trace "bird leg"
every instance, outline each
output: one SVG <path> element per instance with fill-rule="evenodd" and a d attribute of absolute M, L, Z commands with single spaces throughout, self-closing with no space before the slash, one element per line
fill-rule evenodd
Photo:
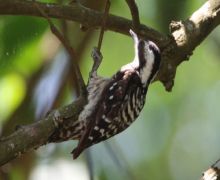
<path fill-rule="evenodd" d="M 91 55 L 93 59 L 93 64 L 92 69 L 89 76 L 90 76 L 91 79 L 93 76 L 97 76 L 97 71 L 101 63 L 103 58 L 102 54 L 98 48 L 96 47 L 94 47 L 92 51 Z"/>
<path fill-rule="evenodd" d="M 106 23 L 108 16 L 109 11 L 111 3 L 110 4 L 110 0 L 106 0 L 105 8 L 103 17 L 103 21 L 102 23 L 100 32 L 99 37 L 98 46 L 93 48 L 92 53 L 92 57 L 94 62 L 93 65 L 92 69 L 89 76 L 90 76 L 89 80 L 90 79 L 94 76 L 97 76 L 97 72 L 98 68 L 100 65 L 102 61 L 103 57 L 100 50 L 101 48 L 102 43 L 105 30 Z"/>

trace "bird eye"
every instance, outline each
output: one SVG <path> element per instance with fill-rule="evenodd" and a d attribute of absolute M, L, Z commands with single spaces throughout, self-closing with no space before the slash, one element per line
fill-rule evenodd
<path fill-rule="evenodd" d="M 159 48 L 152 42 L 150 42 L 149 45 L 149 50 L 153 52 L 155 54 L 159 54 L 160 52 Z"/>
<path fill-rule="evenodd" d="M 149 44 L 149 49 L 152 51 L 154 51 L 155 48 L 154 47 L 152 44 Z"/>

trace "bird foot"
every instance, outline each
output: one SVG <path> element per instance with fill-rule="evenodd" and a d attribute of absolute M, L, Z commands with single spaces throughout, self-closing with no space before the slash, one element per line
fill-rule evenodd
<path fill-rule="evenodd" d="M 90 78 L 95 72 L 97 74 L 98 67 L 99 67 L 102 61 L 103 57 L 100 51 L 100 50 L 97 49 L 97 47 L 94 47 L 91 54 L 92 57 L 94 62 L 93 61 L 93 66 L 91 71 L 90 74 Z"/>

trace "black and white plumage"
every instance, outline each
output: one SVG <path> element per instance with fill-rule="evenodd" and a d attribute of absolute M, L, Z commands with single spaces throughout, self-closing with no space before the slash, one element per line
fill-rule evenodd
<path fill-rule="evenodd" d="M 152 42 L 141 39 L 130 29 L 130 33 L 134 40 L 135 46 L 135 57 L 132 62 L 122 67 L 112 78 L 108 79 L 97 76 L 96 71 L 91 74 L 91 78 L 88 87 L 88 104 L 84 108 L 79 117 L 79 122 L 82 122 L 84 129 L 81 133 L 78 145 L 73 151 L 73 157 L 77 158 L 83 150 L 94 144 L 101 142 L 123 131 L 137 118 L 145 103 L 145 99 L 149 84 L 152 81 L 159 69 L 160 63 L 160 52 L 158 47 Z"/>
<path fill-rule="evenodd" d="M 121 67 L 121 69 L 114 75 L 110 78 L 104 78 L 97 75 L 97 69 L 99 65 L 92 70 L 87 88 L 88 92 L 88 102 L 80 114 L 77 122 L 71 127 L 67 128 L 66 132 L 69 136 L 65 136 L 63 131 L 63 139 L 79 139 L 78 146 L 73 151 L 73 158 L 77 158 L 83 150 L 91 146 L 107 139 L 121 132 L 131 125 L 132 122 L 137 118 L 145 103 L 145 99 L 149 84 L 153 80 L 159 69 L 160 63 L 160 50 L 153 42 L 144 40 L 140 38 L 130 29 L 130 33 L 134 41 L 135 53 L 134 60 L 130 63 Z M 100 61 L 100 59 L 97 55 L 93 57 L 95 61 Z"/>

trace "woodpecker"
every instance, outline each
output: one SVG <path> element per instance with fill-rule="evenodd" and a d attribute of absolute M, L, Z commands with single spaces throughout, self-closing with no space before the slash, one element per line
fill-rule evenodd
<path fill-rule="evenodd" d="M 62 139 L 78 139 L 79 141 L 77 147 L 72 152 L 74 159 L 78 157 L 82 152 L 85 149 L 91 146 L 107 139 L 123 131 L 133 123 L 133 121 L 137 118 L 145 104 L 145 100 L 149 84 L 150 84 L 156 75 L 159 69 L 161 60 L 159 49 L 155 43 L 139 38 L 136 33 L 131 30 L 129 31 L 134 41 L 135 56 L 132 62 L 121 67 L 119 71 L 110 78 L 104 78 L 97 75 L 97 71 L 102 59 L 101 53 L 94 51 L 93 55 L 94 63 L 90 76 L 87 88 L 88 94 L 88 102 L 80 114 L 77 122 L 71 127 L 66 129 L 66 138 L 62 132 Z"/>

